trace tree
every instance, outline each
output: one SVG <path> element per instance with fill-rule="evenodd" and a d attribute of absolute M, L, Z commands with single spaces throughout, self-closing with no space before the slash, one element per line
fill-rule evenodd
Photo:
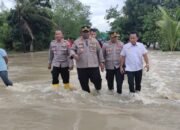
<path fill-rule="evenodd" d="M 160 20 L 160 16 L 161 14 L 157 7 L 159 5 L 160 5 L 167 8 L 170 13 L 171 11 L 173 15 L 174 11 L 175 13 L 174 9 L 178 8 L 180 4 L 180 1 L 178 0 L 130 0 L 126 0 L 125 5 L 122 10 L 123 11 L 119 11 L 118 12 L 117 7 L 113 8 L 111 8 L 108 10 L 107 11 L 106 19 L 109 20 L 113 19 L 114 20 L 110 23 L 111 27 L 111 30 L 115 30 L 119 32 L 121 35 L 121 39 L 124 41 L 128 41 L 128 36 L 129 32 L 133 31 L 137 31 L 139 33 L 140 39 L 142 42 L 148 45 L 150 45 L 152 43 L 159 42 L 160 32 L 159 27 L 157 27 L 156 22 L 156 21 Z"/>
<path fill-rule="evenodd" d="M 143 23 L 143 28 L 144 32 L 142 36 L 142 41 L 146 43 L 145 44 L 148 46 L 146 47 L 150 47 L 151 44 L 153 44 L 153 48 L 156 49 L 156 44 L 158 40 L 159 42 L 160 38 L 159 39 L 160 35 L 160 30 L 156 25 L 156 21 L 160 20 L 161 15 L 159 9 L 158 11 L 155 7 L 152 12 L 150 12 L 146 15 L 144 16 Z"/>
<path fill-rule="evenodd" d="M 54 0 L 52 1 L 53 15 L 53 19 L 54 21 L 63 32 L 66 38 L 76 38 L 79 36 L 80 28 L 81 26 L 86 25 L 92 25 L 90 24 L 89 15 L 90 15 L 89 8 L 88 6 L 84 6 L 82 3 L 77 0 Z"/>
<path fill-rule="evenodd" d="M 6 21 L 7 18 L 9 14 L 10 13 L 6 11 L 2 11 L 1 13 L 0 11 L 0 35 L 1 33 L 0 38 L 0 47 L 5 47 L 5 43 L 9 42 L 11 38 L 10 35 L 10 28 L 7 22 Z"/>
<path fill-rule="evenodd" d="M 172 15 L 168 14 L 168 12 L 163 8 L 159 6 L 159 10 L 161 11 L 162 15 L 161 20 L 158 21 L 157 24 L 160 28 L 161 30 L 161 36 L 162 40 L 161 45 L 163 49 L 164 50 L 169 51 L 167 50 L 174 51 L 180 49 L 180 8 L 177 9 L 176 13 L 175 13 Z"/>
<path fill-rule="evenodd" d="M 52 30 L 53 25 L 52 18 L 51 14 L 48 8 L 50 7 L 49 0 L 16 0 L 16 7 L 10 11 L 10 14 L 8 18 L 9 24 L 12 28 L 12 32 L 13 40 L 16 41 L 20 41 L 22 42 L 24 47 L 24 51 L 26 51 L 26 45 L 27 47 L 29 42 L 30 50 L 30 51 L 34 51 L 34 43 L 38 43 L 36 41 L 40 40 L 38 39 L 36 39 L 38 35 L 37 35 L 39 32 L 39 36 L 42 32 L 43 30 L 43 35 L 47 36 L 51 34 L 46 32 L 52 32 L 50 31 L 44 30 L 47 29 Z"/>

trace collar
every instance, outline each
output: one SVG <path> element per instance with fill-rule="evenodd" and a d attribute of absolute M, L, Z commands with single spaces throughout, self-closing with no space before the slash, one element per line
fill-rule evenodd
<path fill-rule="evenodd" d="M 113 41 L 109 40 L 109 44 L 114 44 L 118 44 L 118 41 L 114 43 L 111 42 Z"/>
<path fill-rule="evenodd" d="M 137 44 L 132 44 L 130 41 L 131 46 L 138 46 L 138 42 L 135 43 Z"/>

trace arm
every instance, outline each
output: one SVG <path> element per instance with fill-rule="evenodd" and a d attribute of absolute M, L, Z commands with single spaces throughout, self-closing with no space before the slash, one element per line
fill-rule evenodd
<path fill-rule="evenodd" d="M 104 62 L 105 62 L 102 50 L 98 42 L 97 44 L 97 54 L 100 66 L 102 73 L 104 70 Z"/>
<path fill-rule="evenodd" d="M 124 73 L 124 69 L 125 59 L 126 55 L 124 45 L 120 54 L 120 70 L 122 74 Z"/>
<path fill-rule="evenodd" d="M 3 56 L 4 59 L 7 65 L 8 65 L 8 56 Z"/>
<path fill-rule="evenodd" d="M 7 52 L 3 49 L 0 50 L 1 51 L 1 55 L 4 59 L 7 65 L 8 63 L 8 57 Z"/>
<path fill-rule="evenodd" d="M 68 54 L 69 56 L 68 57 L 69 69 L 72 70 L 74 66 L 74 62 L 72 58 L 71 57 L 70 53 L 71 51 L 71 47 L 69 45 L 68 50 Z"/>
<path fill-rule="evenodd" d="M 49 51 L 49 56 L 48 65 L 48 69 L 52 69 L 51 68 L 52 61 L 54 57 L 54 54 L 51 48 L 51 44 L 50 46 Z"/>
<path fill-rule="evenodd" d="M 77 54 L 77 50 L 76 41 L 75 41 L 70 50 L 70 58 L 73 59 L 73 58 L 77 60 L 79 59 L 79 56 Z"/>
<path fill-rule="evenodd" d="M 142 54 L 143 52 L 143 57 L 146 64 L 144 68 L 146 68 L 148 73 L 149 69 L 149 61 L 147 53 L 148 53 L 148 52 L 144 45 L 143 46 L 142 52 L 143 50 Z"/>
<path fill-rule="evenodd" d="M 106 55 L 106 45 L 103 45 L 102 47 L 102 51 L 104 59 L 105 59 Z"/>
<path fill-rule="evenodd" d="M 146 63 L 145 68 L 147 68 L 147 73 L 149 70 L 149 61 L 147 53 L 146 53 L 144 54 L 143 55 L 144 59 L 145 63 Z"/>
<path fill-rule="evenodd" d="M 124 68 L 123 67 L 125 63 L 125 56 L 122 56 L 121 54 L 120 59 L 120 69 L 121 73 L 124 73 Z"/>

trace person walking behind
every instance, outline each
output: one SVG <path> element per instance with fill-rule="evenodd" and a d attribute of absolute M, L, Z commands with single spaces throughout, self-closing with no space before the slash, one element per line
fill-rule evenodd
<path fill-rule="evenodd" d="M 110 35 L 110 41 L 109 41 L 103 45 L 103 55 L 105 59 L 106 76 L 108 87 L 109 90 L 112 91 L 114 90 L 114 76 L 116 77 L 117 89 L 117 93 L 120 94 L 122 93 L 122 86 L 124 78 L 124 74 L 121 74 L 120 69 L 120 54 L 123 47 L 123 43 L 122 42 L 118 40 L 119 34 L 116 32 L 111 32 Z"/>

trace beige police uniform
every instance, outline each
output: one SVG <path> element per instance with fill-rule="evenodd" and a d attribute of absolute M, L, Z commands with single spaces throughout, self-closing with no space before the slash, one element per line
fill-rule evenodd
<path fill-rule="evenodd" d="M 104 62 L 103 53 L 102 55 L 102 50 L 97 40 L 93 38 L 84 39 L 81 37 L 74 42 L 74 43 L 71 49 L 71 56 L 78 56 L 78 58 L 76 61 L 77 68 L 78 72 L 78 76 L 82 89 L 87 92 L 90 92 L 90 89 L 88 84 L 89 78 L 94 84 L 96 89 L 99 90 L 101 89 L 101 84 L 102 80 L 100 74 L 99 67 L 100 63 L 102 63 Z"/>
<path fill-rule="evenodd" d="M 61 74 L 63 81 L 64 84 L 68 84 L 69 82 L 69 67 L 72 68 L 73 66 L 73 61 L 74 60 L 70 59 L 70 49 L 68 45 L 68 42 L 64 40 L 60 41 L 62 42 L 58 42 L 55 40 L 53 40 L 50 45 L 49 54 L 49 64 L 51 64 L 53 68 L 52 69 L 52 77 L 53 79 L 52 84 L 59 84 L 59 74 Z"/>
<path fill-rule="evenodd" d="M 121 94 L 122 92 L 122 86 L 124 78 L 124 75 L 120 73 L 120 54 L 123 47 L 123 43 L 120 41 L 115 42 L 117 43 L 112 43 L 111 40 L 109 41 L 103 45 L 103 55 L 105 60 L 106 76 L 108 87 L 109 90 L 114 90 L 114 77 L 116 78 L 117 92 L 117 93 Z M 111 34 L 112 37 L 116 37 L 120 36 L 115 32 Z"/>

